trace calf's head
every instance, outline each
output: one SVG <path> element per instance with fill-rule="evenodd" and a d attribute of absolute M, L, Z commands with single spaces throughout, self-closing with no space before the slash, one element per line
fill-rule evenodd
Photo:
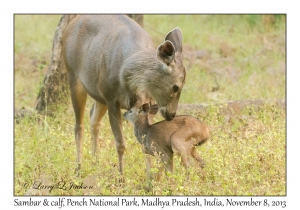
<path fill-rule="evenodd" d="M 158 111 L 158 106 L 159 105 L 155 104 L 151 106 L 149 105 L 151 104 L 148 103 L 144 104 L 140 107 L 135 106 L 133 107 L 129 110 L 124 113 L 123 117 L 133 124 L 136 124 L 134 123 L 142 118 L 148 117 L 145 115 L 150 114 L 155 115 Z"/>

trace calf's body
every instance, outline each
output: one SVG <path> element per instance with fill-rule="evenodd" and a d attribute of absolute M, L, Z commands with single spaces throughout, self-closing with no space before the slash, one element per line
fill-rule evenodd
<path fill-rule="evenodd" d="M 189 166 L 189 157 L 193 157 L 199 164 L 202 168 L 204 166 L 204 162 L 197 153 L 195 146 L 198 146 L 204 143 L 209 137 L 209 128 L 205 123 L 191 116 L 177 116 L 171 121 L 163 121 L 150 125 L 148 117 L 148 113 L 155 114 L 158 108 L 154 105 L 150 107 L 149 104 L 145 104 L 139 108 L 133 107 L 131 110 L 124 113 L 124 117 L 131 122 L 134 126 L 135 135 L 140 143 L 143 145 L 143 149 L 146 154 L 155 155 L 153 154 L 158 153 L 167 170 L 173 173 L 173 156 L 174 152 L 179 153 L 183 164 L 186 168 Z"/>

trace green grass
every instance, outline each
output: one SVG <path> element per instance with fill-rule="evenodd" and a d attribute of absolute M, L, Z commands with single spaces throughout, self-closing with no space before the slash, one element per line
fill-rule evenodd
<path fill-rule="evenodd" d="M 178 157 L 174 160 L 175 172 L 158 183 L 154 181 L 152 193 L 145 191 L 142 187 L 146 184 L 145 157 L 134 135 L 132 126 L 126 122 L 122 123 L 127 144 L 125 155 L 125 182 L 120 184 L 117 163 L 117 155 L 107 115 L 103 118 L 100 136 L 101 142 L 99 162 L 92 159 L 91 152 L 88 112 L 93 101 L 89 99 L 86 107 L 85 134 L 83 149 L 83 165 L 81 177 L 76 177 L 74 172 L 75 168 L 76 154 L 74 135 L 74 116 L 70 99 L 64 104 L 59 105 L 55 116 L 39 118 L 26 117 L 15 123 L 14 144 L 14 164 L 15 195 L 24 195 L 27 191 L 26 182 L 31 186 L 35 180 L 41 179 L 51 185 L 61 182 L 90 185 L 95 187 L 91 190 L 83 190 L 73 189 L 69 190 L 55 189 L 50 192 L 51 195 L 80 195 L 84 194 L 107 195 L 286 195 L 286 121 L 285 109 L 271 102 L 259 107 L 248 106 L 237 115 L 229 115 L 223 112 L 219 105 L 213 105 L 232 100 L 257 99 L 285 99 L 285 16 L 274 16 L 275 22 L 269 22 L 259 15 L 146 15 L 144 19 L 145 28 L 153 38 L 155 44 L 161 43 L 166 33 L 176 27 L 180 27 L 183 33 L 184 41 L 185 64 L 187 71 L 186 83 L 181 96 L 180 103 L 195 104 L 204 103 L 210 105 L 205 111 L 197 110 L 178 110 L 178 114 L 189 114 L 203 120 L 212 128 L 210 141 L 197 149 L 207 164 L 203 171 L 191 167 L 189 176 L 186 175 Z M 15 15 L 15 109 L 33 109 L 39 88 L 42 82 L 51 54 L 53 36 L 60 16 L 56 15 Z M 201 59 L 194 58 L 191 50 L 205 52 L 205 56 Z"/>

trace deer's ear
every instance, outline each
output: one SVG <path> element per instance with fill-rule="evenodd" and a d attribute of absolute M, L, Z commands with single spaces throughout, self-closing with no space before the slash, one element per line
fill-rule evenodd
<path fill-rule="evenodd" d="M 150 109 L 149 114 L 153 114 L 154 115 L 158 112 L 159 108 L 157 104 L 155 104 L 151 106 Z"/>
<path fill-rule="evenodd" d="M 171 41 L 166 40 L 163 44 L 159 45 L 159 46 L 157 50 L 157 55 L 158 59 L 164 63 L 164 64 L 169 65 L 174 60 L 175 52 L 175 48 Z"/>
<path fill-rule="evenodd" d="M 167 34 L 165 40 L 169 40 L 174 45 L 176 52 L 182 53 L 182 34 L 180 29 L 178 28 L 176 28 L 174 29 Z"/>
<path fill-rule="evenodd" d="M 147 114 L 149 112 L 150 106 L 147 102 L 146 104 L 143 104 L 140 108 L 140 113 L 145 114 Z"/>

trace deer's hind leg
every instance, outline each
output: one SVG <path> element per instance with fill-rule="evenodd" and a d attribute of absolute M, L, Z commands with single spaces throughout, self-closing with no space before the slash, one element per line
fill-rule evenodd
<path fill-rule="evenodd" d="M 191 153 L 192 157 L 196 160 L 201 168 L 204 168 L 205 164 L 205 161 L 201 158 L 200 157 L 198 153 L 197 152 L 195 147 L 193 147 L 191 151 Z"/>
<path fill-rule="evenodd" d="M 193 134 L 194 131 L 188 127 L 182 127 L 172 135 L 171 141 L 172 149 L 180 154 L 181 158 L 181 160 L 185 168 L 187 168 L 190 166 L 189 159 L 191 157 L 193 157 L 199 164 L 202 168 L 204 166 L 204 162 L 200 157 L 197 152 L 195 147 L 199 141 L 199 137 L 194 135 Z"/>
<path fill-rule="evenodd" d="M 201 158 L 200 157 L 196 150 L 195 146 L 190 144 L 185 143 L 181 143 L 185 141 L 183 141 L 179 139 L 172 141 L 172 149 L 173 147 L 175 152 L 176 151 L 180 154 L 182 165 L 187 169 L 189 166 L 190 168 L 190 157 L 193 157 L 197 162 L 201 168 L 203 168 L 205 164 L 204 160 Z"/>
<path fill-rule="evenodd" d="M 182 132 L 186 132 L 186 130 L 181 128 L 182 129 L 180 129 L 172 135 L 171 142 L 171 146 L 173 151 L 179 154 L 181 158 L 181 161 L 183 165 L 186 169 L 188 168 L 190 164 L 189 161 L 189 156 L 191 156 L 191 146 L 189 141 L 185 141 L 187 140 L 183 137 L 182 136 Z"/>
<path fill-rule="evenodd" d="M 82 145 L 83 141 L 84 125 L 84 112 L 86 103 L 87 93 L 82 84 L 77 78 L 75 75 L 69 72 L 68 76 L 69 78 L 69 83 L 72 102 L 76 120 L 75 129 L 75 137 L 77 152 L 77 165 L 76 172 L 77 176 L 79 175 L 79 171 L 81 167 L 82 161 Z"/>

